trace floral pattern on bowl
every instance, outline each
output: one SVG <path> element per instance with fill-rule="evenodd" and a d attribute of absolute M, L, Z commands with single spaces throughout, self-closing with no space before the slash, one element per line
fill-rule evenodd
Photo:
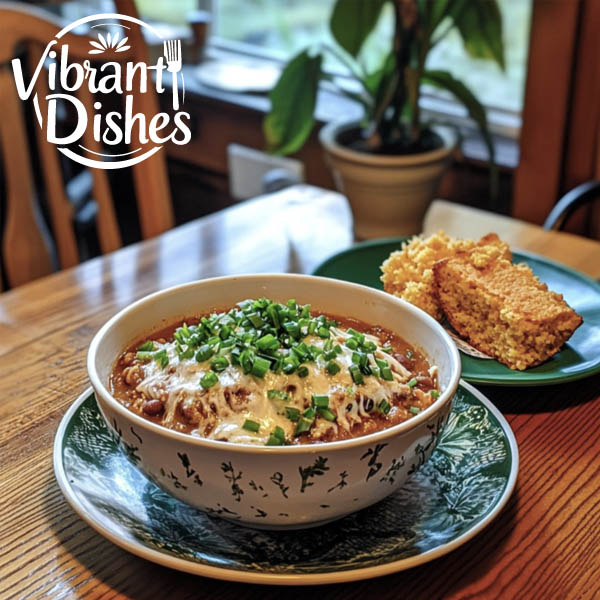
<path fill-rule="evenodd" d="M 431 458 L 396 492 L 378 504 L 352 514 L 332 524 L 293 532 L 260 531 L 220 519 L 186 505 L 145 478 L 130 462 L 136 455 L 135 444 L 119 448 L 100 414 L 92 393 L 86 394 L 66 417 L 57 437 L 55 452 L 55 469 L 63 491 L 76 510 L 100 532 L 133 552 L 179 569 L 210 576 L 245 581 L 279 582 L 292 577 L 296 583 L 313 583 L 356 578 L 394 571 L 432 559 L 471 537 L 491 520 L 506 502 L 515 484 L 518 465 L 518 453 L 512 432 L 500 414 L 471 387 L 462 383 L 455 397 L 452 411 Z M 239 490 L 257 500 L 264 494 L 286 494 L 286 482 L 275 477 L 265 482 L 249 482 Z M 377 472 L 382 484 L 389 485 L 397 469 L 419 464 L 420 450 L 400 468 L 393 463 Z M 221 475 L 233 489 L 241 482 L 235 467 L 224 464 Z M 306 476 L 306 485 L 324 477 L 324 464 L 312 465 Z M 190 471 L 179 484 L 196 486 L 194 467 L 183 462 L 181 467 Z M 345 477 L 336 478 L 337 486 L 344 488 Z M 212 506 L 215 513 L 232 509 Z M 166 478 L 176 484 L 168 472 Z"/>

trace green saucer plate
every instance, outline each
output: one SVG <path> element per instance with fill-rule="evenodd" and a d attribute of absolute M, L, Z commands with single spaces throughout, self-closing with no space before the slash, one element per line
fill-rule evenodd
<path fill-rule="evenodd" d="M 514 262 L 528 264 L 536 275 L 552 290 L 562 294 L 570 306 L 583 317 L 583 322 L 560 352 L 541 365 L 522 371 L 514 371 L 495 360 L 475 358 L 461 353 L 462 367 L 462 377 L 469 382 L 499 385 L 530 386 L 555 384 L 583 378 L 600 372 L 600 284 L 580 273 L 565 266 L 540 256 L 516 250 L 512 252 Z M 313 274 L 358 283 L 379 289 L 383 289 L 379 276 L 381 263 L 408 238 L 395 238 L 364 242 L 333 256 L 317 267 Z"/>
<path fill-rule="evenodd" d="M 283 585 L 321 584 L 355 580 L 383 575 L 422 564 L 447 553 L 471 539 L 494 519 L 506 504 L 515 486 L 518 469 L 518 449 L 513 433 L 501 413 L 480 393 L 462 381 L 455 397 L 451 415 L 432 456 L 400 490 L 378 504 L 332 523 L 312 529 L 289 532 L 258 531 L 210 516 L 177 500 L 145 478 L 113 441 L 100 414 L 91 388 L 79 397 L 64 416 L 56 435 L 54 447 L 54 470 L 61 490 L 78 515 L 103 536 L 132 553 L 159 564 L 190 573 L 231 581 Z"/>

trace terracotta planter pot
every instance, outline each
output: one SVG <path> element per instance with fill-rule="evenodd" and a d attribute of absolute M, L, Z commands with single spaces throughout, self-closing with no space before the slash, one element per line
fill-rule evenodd
<path fill-rule="evenodd" d="M 438 126 L 432 128 L 442 138 L 444 146 L 435 150 L 418 154 L 393 156 L 370 154 L 356 151 L 338 143 L 340 134 L 358 125 L 354 122 L 347 123 L 330 123 L 320 130 L 320 140 L 324 147 L 338 189 L 348 197 L 354 216 L 354 227 L 356 238 L 363 239 L 408 235 L 420 232 L 426 210 L 436 194 L 441 178 L 451 161 L 451 156 L 457 142 L 456 133 L 451 128 Z"/>

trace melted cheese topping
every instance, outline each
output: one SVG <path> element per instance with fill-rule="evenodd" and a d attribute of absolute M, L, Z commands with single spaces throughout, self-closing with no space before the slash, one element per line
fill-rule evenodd
<path fill-rule="evenodd" d="M 300 377 L 295 373 L 289 375 L 268 371 L 263 379 L 244 373 L 240 367 L 231 365 L 218 374 L 218 383 L 207 389 L 201 389 L 200 380 L 210 369 L 211 359 L 198 363 L 195 358 L 180 359 L 176 351 L 176 342 L 156 343 L 159 350 L 166 349 L 170 365 L 164 369 L 154 360 L 142 365 L 144 376 L 135 389 L 147 398 L 165 397 L 162 424 L 170 428 L 175 424 L 177 411 L 181 411 L 193 428 L 192 435 L 240 443 L 264 445 L 277 425 L 285 431 L 287 441 L 292 439 L 296 424 L 285 417 L 285 407 L 297 408 L 301 412 L 310 406 L 312 394 L 328 394 L 329 408 L 337 417 L 334 423 L 318 417 L 310 431 L 312 438 L 317 440 L 330 432 L 337 434 L 339 426 L 349 432 L 353 425 L 362 422 L 379 402 L 386 400 L 392 407 L 388 416 L 392 418 L 397 410 L 392 401 L 393 396 L 409 396 L 412 391 L 406 382 L 413 376 L 405 367 L 380 348 L 380 339 L 367 333 L 364 338 L 377 344 L 376 357 L 387 360 L 392 370 L 394 381 L 387 381 L 375 376 L 364 376 L 364 383 L 356 387 L 348 369 L 352 364 L 352 351 L 343 344 L 351 336 L 343 329 L 331 327 L 332 337 L 341 345 L 342 351 L 335 359 L 342 369 L 333 376 L 326 371 L 327 361 L 320 354 L 315 362 L 304 363 L 309 372 L 308 376 Z M 316 336 L 302 338 L 307 345 L 323 348 L 326 340 Z M 259 432 L 248 431 L 242 427 L 247 418 L 260 424 Z M 289 399 L 269 398 L 268 390 L 280 390 L 288 395 Z M 373 367 L 377 368 L 373 357 L 368 355 Z"/>

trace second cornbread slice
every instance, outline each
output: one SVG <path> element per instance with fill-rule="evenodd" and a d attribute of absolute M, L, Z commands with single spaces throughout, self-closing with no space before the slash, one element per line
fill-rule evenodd
<path fill-rule="evenodd" d="M 498 247 L 487 246 L 456 254 L 452 257 L 435 262 L 433 270 L 436 293 L 443 311 L 454 328 L 476 348 L 514 369 L 522 370 L 540 364 L 556 353 L 582 322 L 582 318 L 564 301 L 562 295 L 548 290 L 547 286 L 539 281 L 528 266 L 523 264 L 515 265 L 505 258 Z"/>

